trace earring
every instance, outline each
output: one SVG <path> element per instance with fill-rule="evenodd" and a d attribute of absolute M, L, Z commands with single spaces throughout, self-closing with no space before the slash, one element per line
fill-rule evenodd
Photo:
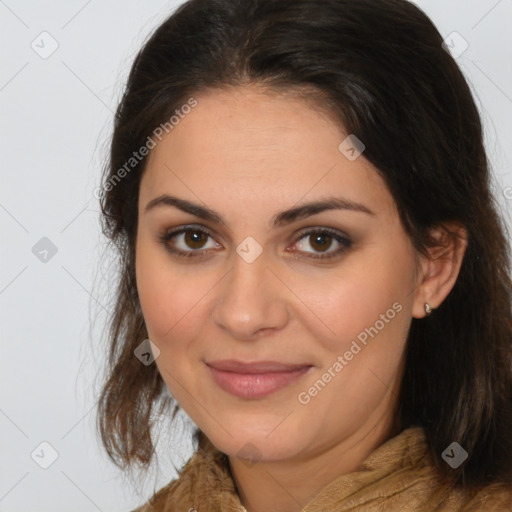
<path fill-rule="evenodd" d="M 434 309 L 427 303 L 425 303 L 425 311 L 427 315 L 430 315 Z"/>

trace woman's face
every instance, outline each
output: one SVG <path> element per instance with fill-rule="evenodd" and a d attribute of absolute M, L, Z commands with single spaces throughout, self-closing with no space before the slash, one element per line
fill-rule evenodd
<path fill-rule="evenodd" d="M 298 459 L 343 444 L 355 444 L 372 432 L 385 432 L 389 427 L 396 401 L 403 350 L 414 308 L 418 308 L 416 254 L 400 222 L 394 201 L 374 167 L 345 141 L 348 135 L 315 109 L 300 100 L 265 94 L 249 86 L 222 92 L 216 90 L 195 98 L 198 104 L 152 149 L 140 187 L 136 257 L 137 286 L 149 337 L 161 352 L 155 362 L 172 395 L 218 448 L 229 455 L 270 461 Z"/>

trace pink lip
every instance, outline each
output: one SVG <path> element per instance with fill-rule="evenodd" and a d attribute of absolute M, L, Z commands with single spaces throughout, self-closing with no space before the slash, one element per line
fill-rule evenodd
<path fill-rule="evenodd" d="M 213 377 L 217 384 L 224 390 L 236 396 L 243 398 L 260 398 L 275 392 L 291 384 L 309 371 L 312 365 L 296 364 L 287 364 L 274 361 L 266 361 L 247 363 L 234 360 L 224 360 L 222 361 L 214 361 L 207 363 Z"/>

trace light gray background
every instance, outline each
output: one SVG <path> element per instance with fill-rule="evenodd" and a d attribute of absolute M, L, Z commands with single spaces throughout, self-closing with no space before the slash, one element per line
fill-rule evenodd
<path fill-rule="evenodd" d="M 0 512 L 128 511 L 146 500 L 152 492 L 176 476 L 162 442 L 160 470 L 154 471 L 136 487 L 108 462 L 101 450 L 94 430 L 97 370 L 101 364 L 101 333 L 112 285 L 108 266 L 99 263 L 104 246 L 98 222 L 98 203 L 93 194 L 107 150 L 113 115 L 133 57 L 149 33 L 181 2 L 132 0 L 126 1 L 76 0 L 58 3 L 0 0 L 0 167 L 1 171 L 0 206 L 1 259 L 0 272 L 1 357 L 0 416 Z M 473 86 L 485 125 L 486 142 L 495 176 L 495 191 L 510 226 L 509 204 L 512 194 L 510 170 L 512 159 L 512 0 L 424 0 L 415 2 L 427 12 L 445 37 L 456 31 L 470 46 L 457 60 Z M 44 263 L 31 250 L 42 237 L 50 238 L 58 252 Z M 190 456 L 190 443 L 171 442 L 182 446 L 181 455 L 174 460 L 178 465 Z M 35 461 L 50 463 L 53 449 L 59 456 L 47 470 L 40 467 Z M 51 43 L 59 46 L 49 58 L 41 58 L 40 53 L 51 50 Z M 186 416 L 178 427 L 189 427 Z M 39 445 L 46 440 L 52 448 Z"/>

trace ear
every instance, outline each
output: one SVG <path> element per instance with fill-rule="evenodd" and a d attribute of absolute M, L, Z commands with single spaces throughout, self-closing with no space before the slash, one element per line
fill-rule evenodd
<path fill-rule="evenodd" d="M 434 309 L 438 308 L 448 295 L 456 282 L 467 246 L 467 231 L 460 223 L 446 223 L 430 231 L 432 236 L 438 242 L 435 246 L 428 249 L 428 257 L 421 254 L 418 258 L 418 274 L 412 312 L 413 318 L 422 318 L 426 316 L 425 303 L 427 303 Z"/>

